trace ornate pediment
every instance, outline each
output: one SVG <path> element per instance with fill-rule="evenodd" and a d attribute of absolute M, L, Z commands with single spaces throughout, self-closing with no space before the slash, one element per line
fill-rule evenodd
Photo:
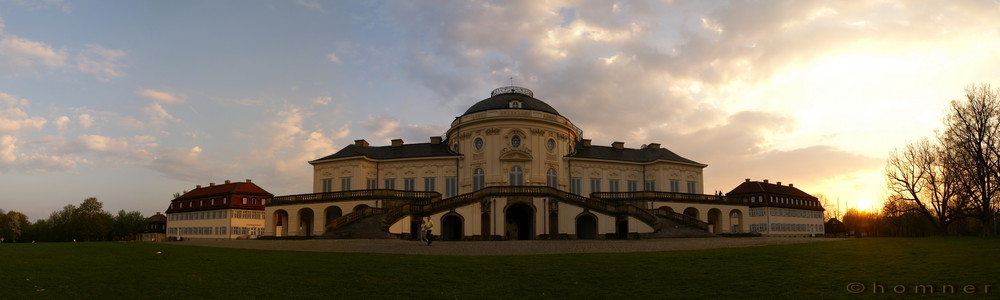
<path fill-rule="evenodd" d="M 508 150 L 510 151 L 505 151 L 501 154 L 499 159 L 502 161 L 531 161 L 532 159 L 531 154 L 525 151 L 517 150 Z"/>

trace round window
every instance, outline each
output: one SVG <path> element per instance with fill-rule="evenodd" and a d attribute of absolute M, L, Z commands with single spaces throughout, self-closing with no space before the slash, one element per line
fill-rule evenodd
<path fill-rule="evenodd" d="M 521 140 L 519 136 L 516 135 L 512 137 L 511 141 L 511 145 L 515 148 L 519 147 L 521 143 Z"/>
<path fill-rule="evenodd" d="M 554 150 L 556 143 L 554 140 L 555 139 L 548 139 L 546 143 L 546 148 L 550 151 Z"/>
<path fill-rule="evenodd" d="M 476 150 L 480 150 L 483 148 L 484 142 L 482 138 L 477 137 L 474 142 L 474 147 L 475 145 Z"/>

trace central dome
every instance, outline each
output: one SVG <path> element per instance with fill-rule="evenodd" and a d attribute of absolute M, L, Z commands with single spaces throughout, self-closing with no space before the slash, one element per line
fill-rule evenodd
<path fill-rule="evenodd" d="M 498 109 L 521 109 L 541 111 L 562 116 L 553 107 L 540 100 L 533 97 L 533 92 L 526 88 L 514 86 L 508 86 L 495 89 L 491 94 L 491 97 L 480 101 L 469 108 L 463 115 L 466 115 L 479 112 Z"/>

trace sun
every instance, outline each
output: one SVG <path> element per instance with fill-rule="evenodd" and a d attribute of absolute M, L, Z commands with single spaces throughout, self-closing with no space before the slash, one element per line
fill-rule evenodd
<path fill-rule="evenodd" d="M 873 209 L 872 205 L 873 203 L 871 199 L 867 197 L 859 197 L 857 201 L 856 206 L 859 211 L 864 211 L 869 212 Z"/>

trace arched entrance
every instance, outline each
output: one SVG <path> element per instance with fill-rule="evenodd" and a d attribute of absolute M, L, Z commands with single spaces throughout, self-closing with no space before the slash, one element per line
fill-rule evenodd
<path fill-rule="evenodd" d="M 328 227 L 331 223 L 331 222 L 338 218 L 342 216 L 342 211 L 340 207 L 336 206 L 331 206 L 326 208 L 324 213 L 325 215 L 325 221 L 324 225 Z"/>
<path fill-rule="evenodd" d="M 442 217 L 441 222 L 441 231 L 440 235 L 442 240 L 449 241 L 457 241 L 462 240 L 464 233 L 463 229 L 464 219 L 460 215 L 456 214 L 449 214 Z"/>
<path fill-rule="evenodd" d="M 683 212 L 683 214 L 697 219 L 701 220 L 699 216 L 699 212 L 696 208 L 692 207 L 687 207 Z"/>
<path fill-rule="evenodd" d="M 511 240 L 515 239 L 520 240 L 528 240 L 532 239 L 534 230 L 534 210 L 530 205 L 519 203 L 510 206 L 506 209 L 505 216 L 505 234 L 507 239 Z"/>
<path fill-rule="evenodd" d="M 576 230 L 578 239 L 597 239 L 597 221 L 595 216 L 591 214 L 580 214 L 576 219 Z"/>
<path fill-rule="evenodd" d="M 668 206 L 662 206 L 658 209 L 663 210 L 664 210 L 670 213 L 674 213 L 674 209 L 672 207 Z"/>
<path fill-rule="evenodd" d="M 721 216 L 721 212 L 718 208 L 713 208 L 708 211 L 707 218 L 712 230 L 711 232 L 715 234 L 722 233 L 723 226 Z"/>
<path fill-rule="evenodd" d="M 363 204 L 359 204 L 354 207 L 352 212 L 357 212 L 370 207 L 369 205 Z"/>
<path fill-rule="evenodd" d="M 731 233 L 738 233 L 742 232 L 742 215 L 741 211 L 735 209 L 730 212 L 730 217 Z"/>
<path fill-rule="evenodd" d="M 299 211 L 299 221 L 298 236 L 305 236 L 307 237 L 312 236 L 314 217 L 314 212 L 308 208 L 304 208 Z"/>
<path fill-rule="evenodd" d="M 273 217 L 274 221 L 272 229 L 276 237 L 281 237 L 288 236 L 288 213 L 284 210 L 278 210 L 274 212 Z"/>

